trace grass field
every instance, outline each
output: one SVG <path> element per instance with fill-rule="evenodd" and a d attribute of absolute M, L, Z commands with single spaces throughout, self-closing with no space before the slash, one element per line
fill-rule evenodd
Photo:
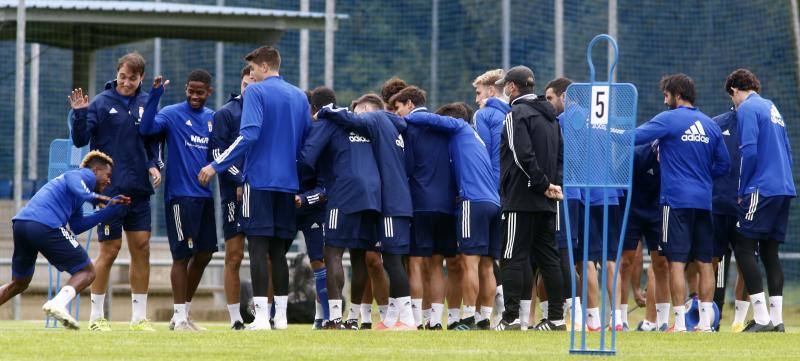
<path fill-rule="evenodd" d="M 128 331 L 125 323 L 112 324 L 116 331 L 102 334 L 83 331 L 76 332 L 59 329 L 44 329 L 42 321 L 1 321 L 0 326 L 0 360 L 168 360 L 172 361 L 285 359 L 290 360 L 377 360 L 381 361 L 437 359 L 442 360 L 485 360 L 577 359 L 581 357 L 568 355 L 569 333 L 506 332 L 485 331 L 471 332 L 441 332 L 313 331 L 306 325 L 291 326 L 289 330 L 265 332 L 230 332 L 224 324 L 201 324 L 211 329 L 207 332 L 189 333 L 175 333 L 168 331 L 165 323 L 156 325 L 160 332 L 150 333 L 135 333 Z M 800 328 L 790 327 L 786 334 L 735 334 L 727 332 L 708 334 L 621 333 L 618 338 L 618 358 L 657 360 L 661 359 L 690 360 L 705 357 L 717 360 L 800 359 Z"/>

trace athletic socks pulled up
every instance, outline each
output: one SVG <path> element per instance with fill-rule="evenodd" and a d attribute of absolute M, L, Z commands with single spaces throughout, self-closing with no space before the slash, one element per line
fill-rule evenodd
<path fill-rule="evenodd" d="M 674 331 L 686 331 L 685 320 L 685 314 L 686 310 L 684 304 L 679 306 L 673 306 L 674 322 Z"/>
<path fill-rule="evenodd" d="M 378 305 L 378 310 L 381 322 L 383 322 L 385 319 L 386 315 L 388 311 L 388 304 L 386 305 Z"/>
<path fill-rule="evenodd" d="M 489 319 L 491 316 L 493 308 L 488 306 L 481 306 L 479 311 L 475 314 L 475 319 L 476 323 L 485 320 Z"/>
<path fill-rule="evenodd" d="M 587 316 L 586 321 L 588 329 L 597 330 L 601 327 L 601 323 L 600 314 L 599 308 L 595 307 L 596 308 L 587 308 Z"/>
<path fill-rule="evenodd" d="M 522 328 L 525 329 L 529 324 L 530 316 L 532 301 L 530 300 L 520 300 L 519 317 Z"/>
<path fill-rule="evenodd" d="M 657 327 L 662 327 L 662 325 L 668 325 L 670 316 L 670 303 L 657 303 L 656 306 L 657 315 L 656 322 Z"/>
<path fill-rule="evenodd" d="M 624 324 L 628 324 L 628 315 L 629 305 L 627 304 L 621 304 L 620 306 L 620 310 L 621 322 Z"/>
<path fill-rule="evenodd" d="M 330 299 L 329 302 L 329 306 L 330 312 L 329 314 L 330 320 L 342 319 L 342 300 L 340 299 Z"/>
<path fill-rule="evenodd" d="M 237 304 L 228 304 L 227 307 L 229 313 L 231 326 L 232 325 L 234 325 L 237 321 L 243 323 L 241 324 L 245 324 L 241 316 L 240 309 L 240 303 L 235 303 Z"/>
<path fill-rule="evenodd" d="M 174 308 L 173 306 L 174 311 L 172 319 L 176 324 L 180 322 L 185 322 L 188 318 L 186 310 L 186 305 L 184 304 L 174 304 Z"/>
<path fill-rule="evenodd" d="M 131 321 L 136 322 L 141 320 L 146 319 L 147 303 L 147 296 L 146 292 L 145 294 L 132 294 L 132 316 Z M 188 316 L 190 302 L 187 302 L 187 314 Z"/>
<path fill-rule="evenodd" d="M 399 321 L 404 324 L 408 326 L 413 326 L 416 328 L 417 326 L 415 322 L 415 318 L 410 295 L 397 298 L 398 307 L 400 308 Z"/>
<path fill-rule="evenodd" d="M 351 303 L 349 307 L 349 311 L 348 315 L 347 320 L 358 320 L 358 319 L 360 315 L 360 310 L 361 304 Z"/>
<path fill-rule="evenodd" d="M 447 322 L 448 326 L 460 320 L 460 309 L 458 308 L 449 308 L 448 311 L 448 320 Z"/>
<path fill-rule="evenodd" d="M 732 324 L 744 324 L 750 306 L 750 302 L 746 301 L 739 300 L 735 300 L 735 308 L 734 319 Z"/>
<path fill-rule="evenodd" d="M 414 326 L 417 327 L 422 324 L 422 300 L 421 298 L 417 299 L 413 299 L 409 298 L 411 301 L 412 310 L 414 321 Z"/>
<path fill-rule="evenodd" d="M 89 321 L 91 322 L 100 318 L 104 318 L 104 303 L 106 294 L 93 294 L 93 292 L 90 296 L 91 300 L 91 311 Z"/>
<path fill-rule="evenodd" d="M 542 319 L 547 319 L 548 317 L 548 308 L 549 302 L 547 301 L 540 301 L 539 306 L 540 306 L 540 310 L 542 314 Z"/>
<path fill-rule="evenodd" d="M 431 314 L 429 322 L 429 326 L 434 326 L 442 323 L 443 314 L 444 308 L 444 304 L 440 303 L 431 303 Z"/>
<path fill-rule="evenodd" d="M 711 324 L 713 316 L 713 302 L 701 302 L 700 306 L 699 315 L 699 321 L 697 327 L 698 330 L 703 331 L 707 331 L 711 329 Z"/>
<path fill-rule="evenodd" d="M 757 324 L 763 325 L 767 325 L 770 321 L 770 315 L 767 306 L 764 292 L 761 293 L 750 295 L 750 300 L 753 307 L 754 315 L 754 319 Z"/>
<path fill-rule="evenodd" d="M 58 294 L 50 301 L 54 304 L 60 307 L 66 308 L 67 304 L 74 298 L 76 294 L 76 290 L 71 285 L 67 285 L 62 287 Z"/>
<path fill-rule="evenodd" d="M 361 323 L 372 323 L 372 317 L 371 319 L 372 309 L 372 304 L 370 304 L 364 303 L 366 304 L 361 304 L 360 311 L 361 319 Z"/>
<path fill-rule="evenodd" d="M 769 296 L 769 308 L 770 318 L 774 326 L 776 326 L 783 323 L 782 316 L 782 306 L 783 296 Z"/>

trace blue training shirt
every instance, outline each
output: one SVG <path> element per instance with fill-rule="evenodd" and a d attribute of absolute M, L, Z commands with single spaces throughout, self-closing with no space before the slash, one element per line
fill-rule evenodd
<path fill-rule="evenodd" d="M 453 161 L 460 199 L 478 202 L 490 202 L 500 206 L 499 193 L 493 175 L 493 171 L 485 145 L 475 130 L 466 121 L 430 113 L 421 113 L 417 116 L 407 118 L 409 123 L 428 126 L 449 136 L 450 140 L 449 152 Z"/>
<path fill-rule="evenodd" d="M 500 173 L 500 150 L 501 136 L 506 115 L 511 109 L 510 105 L 506 102 L 495 97 L 491 97 L 486 100 L 485 106 L 477 111 L 474 116 L 476 129 L 484 143 L 488 152 L 498 189 L 499 189 Z"/>
<path fill-rule="evenodd" d="M 436 212 L 448 214 L 453 214 L 455 207 L 457 192 L 449 150 L 449 137 L 443 133 L 434 131 L 427 126 L 414 124 L 410 121 L 419 117 L 426 117 L 429 113 L 425 107 L 418 107 L 403 118 L 409 123 L 404 133 L 406 165 L 414 212 Z"/>
<path fill-rule="evenodd" d="M 689 208 L 711 210 L 712 180 L 727 173 L 731 164 L 719 126 L 696 107 L 682 107 L 662 112 L 649 121 L 635 129 L 635 145 L 646 144 L 658 139 L 661 167 L 661 189 L 660 204 L 676 208 Z"/>
<path fill-rule="evenodd" d="M 212 153 L 212 157 L 218 157 L 238 138 L 242 111 L 242 95 L 231 94 L 231 96 L 226 104 L 215 112 L 213 118 L 213 127 L 209 142 L 209 147 Z M 224 172 L 220 173 L 218 178 L 220 183 L 221 192 L 223 197 L 227 194 L 235 194 L 235 188 L 243 184 L 243 179 L 242 168 L 243 158 L 240 158 Z"/>
<path fill-rule="evenodd" d="M 634 147 L 634 160 L 630 215 L 643 219 L 653 221 L 658 221 L 662 212 L 659 204 L 660 194 L 660 165 L 657 159 L 657 151 L 655 146 L 651 144 L 645 144 Z"/>
<path fill-rule="evenodd" d="M 738 211 L 738 191 L 741 160 L 739 149 L 738 124 L 735 110 L 731 110 L 712 118 L 720 126 L 725 144 L 731 159 L 731 166 L 729 172 L 722 176 L 714 180 L 713 188 L 712 211 L 715 214 L 736 216 Z"/>
<path fill-rule="evenodd" d="M 248 86 L 245 92 L 241 123 L 239 135 L 230 147 L 212 161 L 212 167 L 218 172 L 226 170 L 241 157 L 245 157 L 243 173 L 246 181 L 253 189 L 274 191 L 296 194 L 299 189 L 299 181 L 297 171 L 297 159 L 306 134 L 311 124 L 311 116 L 307 98 L 303 91 L 285 81 L 279 76 L 271 76 L 260 82 Z"/>
<path fill-rule="evenodd" d="M 154 117 L 149 116 L 152 112 L 150 107 L 156 107 L 163 92 L 163 87 L 151 90 L 151 97 L 148 101 L 146 110 L 139 129 L 142 134 L 149 135 L 165 133 L 167 143 L 167 165 L 165 182 L 167 202 L 176 197 L 187 197 L 212 198 L 210 187 L 199 184 L 197 175 L 200 171 L 209 161 L 209 138 L 213 125 L 213 111 L 205 107 L 201 109 L 193 109 L 187 101 L 165 107 L 158 112 Z"/>
<path fill-rule="evenodd" d="M 739 105 L 736 115 L 738 124 L 741 158 L 741 172 L 739 190 L 739 197 L 756 192 L 765 197 L 778 196 L 797 196 L 793 180 L 791 148 L 786 130 L 785 122 L 779 111 L 771 101 L 763 98 L 756 93 L 752 93 L 746 100 Z"/>
<path fill-rule="evenodd" d="M 582 198 L 581 190 L 577 188 L 573 187 L 564 187 L 563 191 L 565 199 L 572 200 L 581 200 Z M 559 123 L 559 127 L 563 138 L 564 120 L 564 114 L 563 112 L 556 117 Z M 564 145 L 564 149 L 560 150 L 565 153 L 566 143 Z"/>

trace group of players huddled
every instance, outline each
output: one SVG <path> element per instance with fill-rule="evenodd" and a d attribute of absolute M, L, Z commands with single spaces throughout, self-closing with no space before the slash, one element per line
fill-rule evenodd
<path fill-rule="evenodd" d="M 119 58 L 116 77 L 92 100 L 78 88 L 68 97 L 73 111 L 71 136 L 75 146 L 92 148 L 79 167 L 48 182 L 13 219 L 14 248 L 11 282 L 0 288 L 0 305 L 26 289 L 32 278 L 38 253 L 73 278 L 42 309 L 69 328 L 79 327 L 65 307 L 76 295 L 91 284 L 90 330 L 110 331 L 103 309 L 110 269 L 120 249 L 123 229 L 131 255 L 132 330 L 154 331 L 146 316 L 149 275 L 150 200 L 165 168 L 166 223 L 173 262 L 171 272 L 174 309 L 170 330 L 201 331 L 190 317 L 191 300 L 218 244 L 210 180 L 218 175 L 225 242 L 224 284 L 232 330 L 286 329 L 289 276 L 286 253 L 297 233 L 302 232 L 316 284 L 315 329 L 442 330 L 567 330 L 567 323 L 596 332 L 604 325 L 627 331 L 628 291 L 648 310 L 637 331 L 715 331 L 714 318 L 724 301 L 725 266 L 734 252 L 739 273 L 733 331 L 782 331 L 782 272 L 777 249 L 785 239 L 790 201 L 795 197 L 790 150 L 784 119 L 772 102 L 759 96 L 760 82 L 750 70 L 736 69 L 723 83 L 734 107 L 712 120 L 696 107 L 694 80 L 683 74 L 665 75 L 660 84 L 667 109 L 637 128 L 632 193 L 562 188 L 564 141 L 559 123 L 575 108 L 564 108 L 569 78 L 554 79 L 537 97 L 533 72 L 525 66 L 487 71 L 475 79 L 477 112 L 465 103 L 446 104 L 434 112 L 426 108 L 426 92 L 395 77 L 385 82 L 380 92 L 362 95 L 347 108 L 338 106 L 334 90 L 320 87 L 305 93 L 279 76 L 281 58 L 277 49 L 265 45 L 244 56 L 240 91 L 216 112 L 206 107 L 213 77 L 205 70 L 190 71 L 185 84 L 186 101 L 158 109 L 168 81 L 157 75 L 148 94 L 143 87 L 145 60 L 136 52 Z M 601 321 L 599 273 L 613 277 L 618 245 L 623 247 L 620 273 L 615 297 L 607 323 Z M 246 326 L 240 312 L 240 267 L 247 244 L 253 288 L 254 320 Z M 99 256 L 93 262 L 74 237 L 98 224 Z M 349 311 L 345 316 L 343 251 L 348 250 L 352 272 Z M 639 287 L 643 243 L 651 256 L 646 298 Z M 587 283 L 586 300 L 571 296 L 571 266 Z M 698 322 L 686 325 L 687 292 L 697 295 Z M 626 235 L 619 240 L 625 196 L 632 198 Z M 532 299 L 539 296 L 542 319 L 533 323 Z M 766 270 L 769 298 L 765 297 L 757 258 Z M 572 240 L 567 237 L 564 207 L 569 208 Z M 82 213 L 85 201 L 101 209 L 91 214 Z M 744 322 L 751 302 L 755 317 L 745 326 Z M 377 304 L 379 317 L 373 327 L 372 304 Z M 608 235 L 608 252 L 603 254 L 603 231 Z M 604 204 L 608 204 L 608 223 L 604 225 Z M 671 305 L 675 323 L 669 327 Z M 570 242 L 575 264 L 570 263 Z"/>

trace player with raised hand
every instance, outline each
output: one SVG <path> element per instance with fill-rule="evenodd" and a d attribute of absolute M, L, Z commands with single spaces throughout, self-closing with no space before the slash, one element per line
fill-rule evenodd
<path fill-rule="evenodd" d="M 191 301 L 206 267 L 217 250 L 217 238 L 212 194 L 208 185 L 201 185 L 195 176 L 208 161 L 211 154 L 208 147 L 209 139 L 213 124 L 213 111 L 204 106 L 212 93 L 211 76 L 206 70 L 198 69 L 188 73 L 185 90 L 186 100 L 180 103 L 168 106 L 158 111 L 158 104 L 170 80 L 162 82 L 162 76 L 156 76 L 139 128 L 142 135 L 162 135 L 166 137 L 167 151 L 165 214 L 169 241 L 173 260 L 171 274 L 174 308 L 171 329 L 178 331 L 201 331 L 189 318 Z"/>
<path fill-rule="evenodd" d="M 150 197 L 161 182 L 160 144 L 156 139 L 139 135 L 138 129 L 148 95 L 140 87 L 145 74 L 145 59 L 135 51 L 118 58 L 116 79 L 106 83 L 105 90 L 96 96 L 91 102 L 81 89 L 75 89 L 68 98 L 73 109 L 71 138 L 76 147 L 82 147 L 88 144 L 92 150 L 98 150 L 115 159 L 116 170 L 112 185 L 105 189 L 105 195 L 125 194 L 131 197 L 131 205 L 124 210 L 124 214 L 98 226 L 99 244 L 99 254 L 94 261 L 97 276 L 91 287 L 91 309 L 89 329 L 93 331 L 111 331 L 110 326 L 104 315 L 104 305 L 111 267 L 116 259 L 122 244 L 122 233 L 124 229 L 130 255 L 130 276 L 132 311 L 130 329 L 136 331 L 155 331 L 147 317 L 147 297 L 150 273 L 149 246 L 151 226 Z"/>
<path fill-rule="evenodd" d="M 12 281 L 0 287 L 0 305 L 26 290 L 33 277 L 38 253 L 42 253 L 49 262 L 61 272 L 67 271 L 71 276 L 66 285 L 50 300 L 43 305 L 43 311 L 61 322 L 67 328 L 78 329 L 78 322 L 71 316 L 66 307 L 75 296 L 94 281 L 96 275 L 94 267 L 86 252 L 75 239 L 75 235 L 80 234 L 102 222 L 107 222 L 122 214 L 131 201 L 129 197 L 120 194 L 112 198 L 101 194 L 111 183 L 113 160 L 102 152 L 92 150 L 84 157 L 79 169 L 68 171 L 45 184 L 16 216 L 12 218 L 14 247 L 12 259 Z M 90 215 L 84 215 L 83 206 L 87 201 L 95 205 L 108 205 L 104 208 Z"/>
<path fill-rule="evenodd" d="M 700 271 L 700 319 L 697 327 L 698 331 L 711 331 L 712 305 L 715 278 L 711 263 L 713 251 L 713 233 L 711 216 L 712 194 L 712 179 L 728 173 L 730 160 L 719 126 L 694 106 L 695 94 L 694 80 L 684 74 L 673 74 L 662 78 L 660 84 L 664 97 L 664 103 L 670 110 L 661 113 L 636 129 L 635 144 L 640 145 L 659 140 L 659 154 L 661 174 L 661 202 L 663 210 L 662 250 L 669 263 L 670 273 L 670 288 L 675 322 L 672 331 L 686 332 L 684 298 L 686 294 L 684 270 L 687 262 L 696 262 Z"/>
<path fill-rule="evenodd" d="M 735 245 L 735 253 L 754 311 L 754 319 L 743 332 L 784 332 L 782 313 L 783 270 L 779 258 L 778 249 L 785 239 L 791 201 L 796 195 L 792 169 L 792 154 L 784 119 L 773 102 L 760 96 L 760 82 L 753 73 L 745 69 L 738 69 L 729 75 L 724 86 L 735 104 L 741 163 L 738 194 L 739 200 L 737 234 Z M 762 277 L 756 262 L 756 250 L 765 268 L 769 295 L 769 311 L 763 290 Z"/>

